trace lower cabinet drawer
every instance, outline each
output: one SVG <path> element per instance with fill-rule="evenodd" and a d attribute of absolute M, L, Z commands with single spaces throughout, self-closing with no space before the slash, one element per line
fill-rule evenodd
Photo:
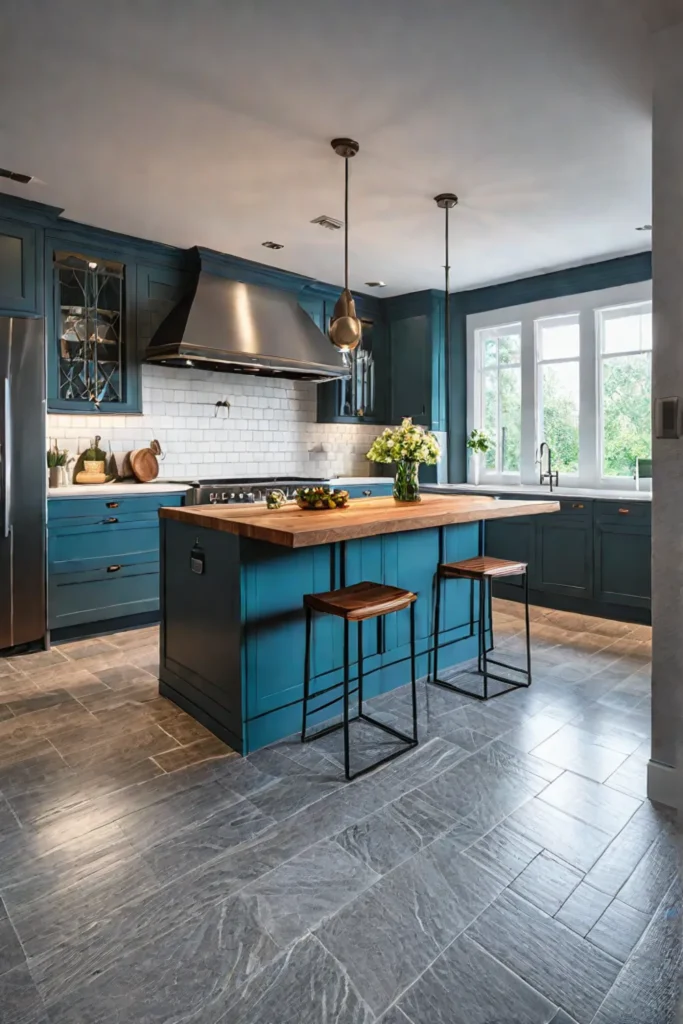
<path fill-rule="evenodd" d="M 159 524 L 155 521 L 100 528 L 92 527 L 67 527 L 63 528 L 51 527 L 48 531 L 48 570 L 50 574 L 80 571 L 90 568 L 99 568 L 106 564 L 136 561 L 154 561 L 158 559 L 159 543 Z"/>
<path fill-rule="evenodd" d="M 387 481 L 387 483 L 367 485 L 355 485 L 344 488 L 348 491 L 349 495 L 352 499 L 367 497 L 391 496 L 393 489 L 393 483 Z"/>
<path fill-rule="evenodd" d="M 133 516 L 149 514 L 156 516 L 160 507 L 181 505 L 185 495 L 177 494 L 145 495 L 141 496 L 127 494 L 118 496 L 110 492 L 101 496 L 89 496 L 69 498 L 48 498 L 48 511 L 47 516 L 49 525 L 60 520 L 88 518 L 100 519 L 108 517 Z"/>
<path fill-rule="evenodd" d="M 159 608 L 159 571 L 158 560 L 134 564 L 125 564 L 87 571 L 50 575 L 48 586 L 48 627 L 52 629 L 154 611 Z"/>

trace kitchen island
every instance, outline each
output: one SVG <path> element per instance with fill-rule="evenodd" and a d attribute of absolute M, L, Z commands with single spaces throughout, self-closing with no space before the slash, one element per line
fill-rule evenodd
<path fill-rule="evenodd" d="M 434 608 L 433 578 L 438 561 L 456 561 L 482 553 L 486 520 L 553 513 L 560 507 L 556 501 L 499 500 L 492 497 L 425 494 L 419 504 L 399 504 L 387 497 L 356 500 L 343 510 L 301 511 L 293 504 L 272 512 L 263 506 L 203 506 L 160 508 L 161 612 L 160 691 L 238 751 L 245 754 L 300 729 L 303 682 L 304 628 L 303 595 L 369 580 L 409 589 L 419 594 L 416 608 L 417 674 L 427 674 Z M 364 695 L 371 697 L 406 683 L 409 678 L 409 616 L 407 611 L 392 614 L 367 633 Z M 477 637 L 470 637 L 469 581 L 455 580 L 445 588 L 441 616 L 442 667 L 452 666 L 476 656 Z M 342 621 L 329 616 L 314 617 L 311 692 L 315 693 L 342 682 Z M 341 712 L 341 702 L 320 712 L 319 723 Z"/>

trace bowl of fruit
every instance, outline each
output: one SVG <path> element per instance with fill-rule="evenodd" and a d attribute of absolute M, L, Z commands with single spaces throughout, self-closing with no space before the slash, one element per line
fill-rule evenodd
<path fill-rule="evenodd" d="M 349 494 L 347 490 L 333 489 L 325 486 L 297 487 L 296 496 L 296 502 L 300 509 L 318 511 L 340 509 L 348 507 L 349 499 Z"/>

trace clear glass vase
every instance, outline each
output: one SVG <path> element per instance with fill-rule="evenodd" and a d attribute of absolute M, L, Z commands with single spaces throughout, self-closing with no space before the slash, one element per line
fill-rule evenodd
<path fill-rule="evenodd" d="M 419 463 L 411 460 L 400 460 L 396 465 L 393 492 L 393 496 L 396 501 L 403 502 L 419 502 L 421 498 L 419 490 Z"/>

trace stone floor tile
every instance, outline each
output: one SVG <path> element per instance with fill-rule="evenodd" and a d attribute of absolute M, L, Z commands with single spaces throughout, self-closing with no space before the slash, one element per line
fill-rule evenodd
<path fill-rule="evenodd" d="M 45 1008 L 26 964 L 22 964 L 7 972 L 0 975 L 0 1011 L 2 1018 L 10 1024 L 49 1024 Z"/>
<path fill-rule="evenodd" d="M 622 963 L 626 961 L 650 922 L 650 916 L 634 909 L 615 898 L 587 935 L 589 940 Z"/>
<path fill-rule="evenodd" d="M 571 772 L 566 772 L 540 794 L 539 799 L 615 836 L 627 823 L 641 805 L 641 801 Z"/>
<path fill-rule="evenodd" d="M 555 914 L 556 919 L 584 938 L 612 901 L 612 897 L 591 886 L 585 882 L 581 882 L 569 896 L 562 906 Z"/>
<path fill-rule="evenodd" d="M 510 889 L 551 916 L 555 915 L 583 879 L 583 873 L 565 863 L 558 858 L 544 850 L 510 883 Z"/>
<path fill-rule="evenodd" d="M 510 829 L 504 823 L 494 828 L 468 848 L 468 856 L 502 881 L 506 886 L 513 882 L 541 851 L 541 847 Z"/>
<path fill-rule="evenodd" d="M 611 838 L 609 834 L 566 813 L 539 799 L 535 799 L 528 802 L 510 815 L 505 823 L 508 828 L 534 843 L 548 850 L 572 866 L 583 872 L 588 871 L 609 845 Z"/>
<path fill-rule="evenodd" d="M 175 749 L 172 744 L 168 744 L 170 748 L 161 753 L 152 755 L 156 764 L 166 772 L 172 772 L 210 759 L 237 756 L 230 748 L 215 736 L 211 736 L 208 738 L 199 740 L 182 747 Z"/>
<path fill-rule="evenodd" d="M 467 933 L 487 951 L 556 1005 L 570 1013 L 581 1024 L 590 1024 L 619 973 L 620 963 L 513 893 L 506 891 L 478 917 Z"/>
<path fill-rule="evenodd" d="M 626 755 L 591 742 L 589 737 L 583 738 L 576 729 L 566 726 L 533 749 L 532 753 L 537 757 L 544 759 L 559 767 L 587 777 L 602 783 L 625 761 Z"/>
<path fill-rule="evenodd" d="M 493 1021 L 514 1021 L 518 1024 L 547 1024 L 554 1014 L 555 1008 L 551 1002 L 466 936 L 459 936 L 401 998 L 398 1005 L 403 1009 L 411 1020 L 433 1024 L 489 1024 Z"/>

